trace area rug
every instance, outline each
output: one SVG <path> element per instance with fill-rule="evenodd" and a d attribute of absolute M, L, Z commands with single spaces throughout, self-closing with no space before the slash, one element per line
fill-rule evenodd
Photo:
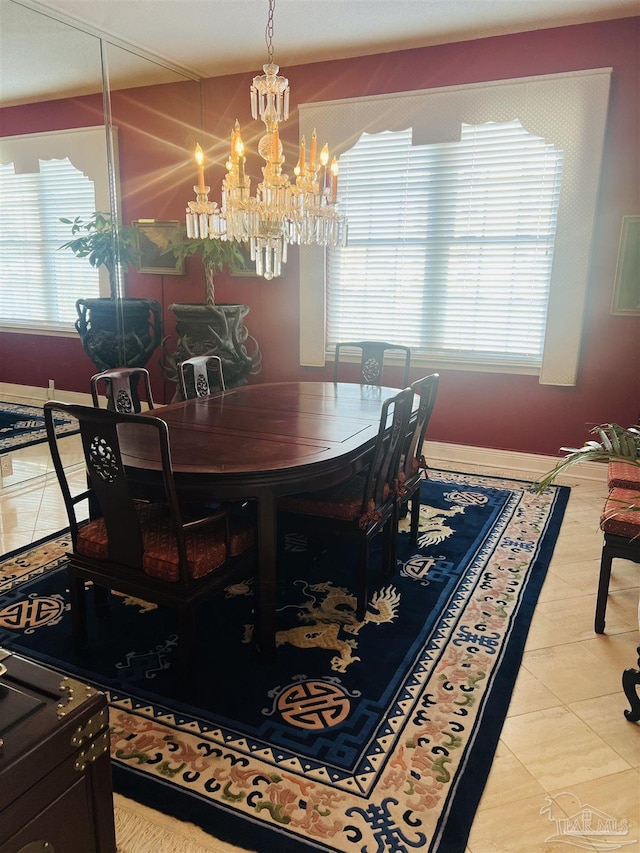
<path fill-rule="evenodd" d="M 24 448 L 47 440 L 43 411 L 42 407 L 14 403 L 0 402 L 0 454 Z M 57 414 L 55 419 L 61 435 L 70 435 L 78 432 L 76 420 L 65 415 Z"/>
<path fill-rule="evenodd" d="M 115 791 L 146 805 L 196 824 L 212 835 L 258 853 L 337 851 L 352 853 L 405 853 L 414 850 L 462 853 L 488 775 L 520 663 L 532 613 L 547 570 L 570 490 L 554 486 L 537 496 L 525 481 L 438 471 L 422 484 L 419 546 L 411 546 L 405 529 L 399 536 L 398 568 L 392 579 L 378 576 L 374 559 L 371 600 L 363 623 L 355 620 L 354 574 L 355 552 L 338 541 L 308 542 L 293 529 L 283 532 L 276 662 L 260 665 L 251 644 L 253 584 L 249 577 L 199 611 L 200 677 L 198 700 L 188 703 L 178 696 L 173 665 L 176 643 L 174 613 L 114 594 L 109 617 L 90 617 L 89 649 L 82 658 L 71 646 L 64 552 L 69 540 L 64 534 L 4 559 L 0 566 L 0 645 L 104 689 L 111 704 L 111 745 Z"/>

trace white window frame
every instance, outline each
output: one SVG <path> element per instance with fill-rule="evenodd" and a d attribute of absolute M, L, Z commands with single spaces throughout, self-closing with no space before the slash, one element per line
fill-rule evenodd
<path fill-rule="evenodd" d="M 540 384 L 568 386 L 576 384 L 591 247 L 603 149 L 610 82 L 612 68 L 606 68 L 395 94 L 300 105 L 300 134 L 309 139 L 315 127 L 319 140 L 328 140 L 337 156 L 355 144 L 362 133 L 413 128 L 414 145 L 458 140 L 460 125 L 519 119 L 527 130 L 564 150 L 563 171 L 542 366 L 539 373 Z M 326 358 L 325 331 L 325 281 L 324 250 L 314 247 L 300 247 L 300 364 L 323 367 Z M 461 366 L 440 360 L 436 366 L 463 369 L 485 369 L 495 372 L 539 372 L 533 369 L 504 368 L 478 363 Z"/>
<path fill-rule="evenodd" d="M 16 173 L 39 173 L 39 161 L 68 159 L 75 167 L 93 181 L 95 193 L 95 210 L 107 211 L 111 209 L 109 186 L 109 161 L 107 153 L 107 131 L 104 125 L 74 129 L 12 136 L 0 138 L 0 161 L 4 166 L 13 162 Z M 29 324 L 11 324 L 10 318 L 0 318 L 0 331 L 70 336 L 78 335 L 73 328 L 63 329 L 58 326 L 39 323 Z M 109 296 L 109 282 L 107 270 L 100 268 L 100 296 Z M 78 297 L 86 295 L 79 292 Z M 69 240 L 72 235 L 69 229 Z"/>

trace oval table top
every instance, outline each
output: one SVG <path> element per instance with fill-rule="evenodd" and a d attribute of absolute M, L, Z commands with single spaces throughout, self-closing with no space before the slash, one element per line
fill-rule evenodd
<path fill-rule="evenodd" d="M 148 414 L 161 418 L 169 427 L 172 462 L 176 474 L 193 483 L 202 478 L 219 487 L 238 481 L 275 484 L 304 478 L 307 488 L 320 488 L 313 481 L 325 478 L 333 481 L 332 470 L 343 479 L 349 476 L 358 460 L 373 444 L 378 431 L 381 408 L 385 399 L 398 393 L 398 389 L 333 382 L 283 382 L 239 387 L 211 396 L 168 405 L 152 410 Z M 137 440 L 133 429 L 126 439 L 126 459 L 135 467 L 154 469 L 156 461 L 143 440 Z"/>

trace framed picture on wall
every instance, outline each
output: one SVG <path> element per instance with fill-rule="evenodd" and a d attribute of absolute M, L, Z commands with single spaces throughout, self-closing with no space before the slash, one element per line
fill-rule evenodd
<path fill-rule="evenodd" d="M 180 223 L 176 220 L 161 221 L 157 220 L 134 220 L 132 224 L 138 231 L 138 248 L 140 252 L 138 266 L 139 272 L 167 275 L 184 275 L 184 259 L 176 269 L 175 259 L 171 253 L 164 253 L 168 246 L 173 240 Z"/>
<path fill-rule="evenodd" d="M 615 315 L 640 315 L 640 216 L 631 215 L 623 217 L 612 303 L 611 313 Z"/>

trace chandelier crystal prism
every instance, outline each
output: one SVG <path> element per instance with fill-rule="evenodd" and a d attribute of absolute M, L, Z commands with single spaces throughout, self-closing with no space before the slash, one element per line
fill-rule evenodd
<path fill-rule="evenodd" d="M 194 188 L 197 200 L 189 202 L 186 212 L 187 238 L 207 238 L 238 241 L 247 245 L 257 274 L 269 280 L 280 275 L 287 260 L 287 247 L 292 244 L 329 246 L 346 245 L 347 223 L 337 204 L 338 163 L 335 157 L 329 162 L 329 149 L 325 143 L 318 155 L 315 129 L 311 139 L 308 158 L 304 136 L 300 142 L 299 157 L 293 182 L 283 170 L 285 160 L 278 126 L 289 118 L 289 80 L 278 74 L 279 66 L 273 63 L 273 14 L 276 0 L 269 0 L 269 10 L 266 34 L 269 62 L 263 66 L 264 74 L 253 78 L 250 93 L 252 118 L 261 120 L 267 130 L 258 143 L 258 152 L 265 162 L 255 196 L 251 196 L 251 180 L 245 170 L 246 158 L 238 120 L 231 133 L 229 158 L 226 164 L 227 173 L 223 181 L 221 204 L 208 201 L 209 186 L 204 185 L 204 156 L 199 144 L 196 150 L 199 183 Z"/>

